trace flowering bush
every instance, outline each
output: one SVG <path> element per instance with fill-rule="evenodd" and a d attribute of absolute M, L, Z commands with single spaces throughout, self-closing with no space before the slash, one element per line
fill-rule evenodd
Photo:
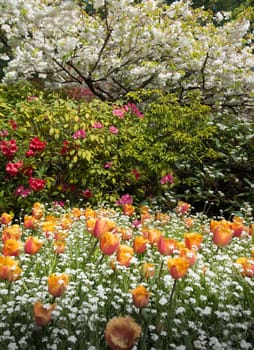
<path fill-rule="evenodd" d="M 254 219 L 252 209 L 228 220 L 223 217 L 208 218 L 204 213 L 192 214 L 190 203 L 182 202 L 171 211 L 162 212 L 156 207 L 136 207 L 131 215 L 125 215 L 120 206 L 78 207 L 64 209 L 60 206 L 50 207 L 37 202 L 18 224 L 7 211 L 0 216 L 2 239 L 0 245 L 0 296 L 1 302 L 0 345 L 2 349 L 38 349 L 43 347 L 56 350 L 69 349 L 121 349 L 125 350 L 138 349 L 209 349 L 236 350 L 253 348 L 254 288 Z M 145 250 L 135 250 L 135 244 L 138 237 L 145 241 Z M 19 247 L 18 253 L 15 249 L 5 250 L 8 241 L 14 241 Z M 189 207 L 188 211 L 179 211 L 180 207 Z M 225 229 L 231 238 L 225 241 Z"/>

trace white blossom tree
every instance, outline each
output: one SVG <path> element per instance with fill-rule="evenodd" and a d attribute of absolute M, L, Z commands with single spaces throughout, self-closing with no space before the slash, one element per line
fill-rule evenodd
<path fill-rule="evenodd" d="M 181 102 L 189 90 L 200 90 L 204 102 L 216 108 L 222 107 L 247 116 L 254 115 L 254 73 L 252 69 L 254 65 L 253 49 L 251 45 L 253 33 L 249 32 L 249 46 L 244 39 L 249 28 L 249 21 L 241 16 L 236 20 L 227 21 L 223 13 L 213 19 L 209 13 L 199 9 L 193 10 L 189 1 L 184 0 L 174 2 L 171 6 L 162 5 L 160 1 L 144 0 L 138 3 L 132 0 L 96 0 L 90 1 L 93 11 L 87 13 L 82 6 L 82 2 L 63 0 L 56 1 L 44 0 L 0 0 L 1 12 L 0 24 L 11 51 L 11 57 L 6 68 L 4 82 L 11 83 L 19 79 L 40 79 L 53 87 L 58 87 L 78 85 L 88 87 L 94 95 L 103 100 L 114 100 L 124 97 L 128 92 L 146 88 L 157 88 L 169 92 L 177 93 Z M 213 23 L 217 21 L 223 20 L 219 26 Z"/>

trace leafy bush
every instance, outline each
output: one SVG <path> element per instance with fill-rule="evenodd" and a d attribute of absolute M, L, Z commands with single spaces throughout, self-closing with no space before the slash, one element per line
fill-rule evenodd
<path fill-rule="evenodd" d="M 20 85 L 9 87 L 2 85 L 0 93 L 0 112 L 1 116 L 0 133 L 0 156 L 1 168 L 0 177 L 2 184 L 0 195 L 0 208 L 17 212 L 30 206 L 36 200 L 47 202 L 68 200 L 73 204 L 77 204 L 81 200 L 88 201 L 93 204 L 106 200 L 114 203 L 122 194 L 131 193 L 137 202 L 156 198 L 164 206 L 168 208 L 174 206 L 176 201 L 184 198 L 190 201 L 199 209 L 206 199 L 214 204 L 214 208 L 229 206 L 237 208 L 245 201 L 252 201 L 251 194 L 253 162 L 253 122 L 246 123 L 231 116 L 213 115 L 208 106 L 202 104 L 197 94 L 189 94 L 184 104 L 180 104 L 174 94 L 164 95 L 161 91 L 139 92 L 128 96 L 129 101 L 138 101 L 139 109 L 134 102 L 118 101 L 113 103 L 105 102 L 95 99 L 84 90 L 72 98 L 61 92 L 40 91 L 29 85 Z"/>

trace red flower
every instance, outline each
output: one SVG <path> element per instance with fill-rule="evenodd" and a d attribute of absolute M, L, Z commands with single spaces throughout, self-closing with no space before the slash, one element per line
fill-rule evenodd
<path fill-rule="evenodd" d="M 45 180 L 37 178 L 30 177 L 29 180 L 29 186 L 32 190 L 37 191 L 43 190 L 45 186 L 46 182 Z"/>
<path fill-rule="evenodd" d="M 34 152 L 43 152 L 46 146 L 46 142 L 41 141 L 39 137 L 35 137 L 30 141 L 29 150 L 30 150 Z"/>
<path fill-rule="evenodd" d="M 2 140 L 0 144 L 0 149 L 3 155 L 7 157 L 8 158 L 13 158 L 13 157 L 18 150 L 18 148 L 16 144 L 16 140 L 12 139 L 9 141 Z"/>
<path fill-rule="evenodd" d="M 140 174 L 138 170 L 136 169 L 132 169 L 131 173 L 132 171 L 132 173 L 135 177 L 137 181 L 140 179 Z"/>
<path fill-rule="evenodd" d="M 9 175 L 14 177 L 15 176 L 19 173 L 18 172 L 19 168 L 21 168 L 23 164 L 23 161 L 18 161 L 20 162 L 11 163 L 13 162 L 8 162 L 6 165 L 6 171 Z"/>

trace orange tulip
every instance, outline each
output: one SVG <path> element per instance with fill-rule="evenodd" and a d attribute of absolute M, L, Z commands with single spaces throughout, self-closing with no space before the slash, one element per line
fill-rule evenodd
<path fill-rule="evenodd" d="M 86 221 L 86 226 L 87 230 L 89 233 L 93 233 L 93 232 L 95 225 L 95 224 L 97 220 L 96 218 L 88 218 Z"/>
<path fill-rule="evenodd" d="M 134 213 L 135 209 L 135 207 L 133 205 L 129 204 L 124 204 L 123 207 L 123 211 L 124 215 L 130 216 Z"/>
<path fill-rule="evenodd" d="M 195 263 L 197 259 L 196 252 L 195 250 L 187 248 L 184 248 L 180 250 L 180 257 L 184 258 L 188 261 L 189 265 L 189 267 L 193 266 Z"/>
<path fill-rule="evenodd" d="M 190 233 L 185 233 L 184 236 L 185 244 L 188 249 L 196 249 L 196 250 L 200 249 L 203 240 L 203 236 L 201 234 L 189 232 Z"/>
<path fill-rule="evenodd" d="M 66 291 L 69 280 L 69 276 L 66 274 L 64 273 L 59 275 L 53 274 L 52 275 L 48 277 L 48 290 L 51 295 L 55 297 L 59 297 Z"/>
<path fill-rule="evenodd" d="M 92 208 L 86 208 L 84 211 L 84 215 L 86 219 L 90 218 L 94 218 L 96 217 L 96 213 L 95 212 Z"/>
<path fill-rule="evenodd" d="M 233 234 L 233 232 L 230 228 L 230 226 L 226 223 L 223 222 L 217 226 L 216 227 L 214 230 L 213 235 L 213 241 L 218 247 L 222 247 L 227 246 L 230 242 L 232 238 Z"/>
<path fill-rule="evenodd" d="M 131 260 L 134 254 L 134 251 L 132 247 L 125 245 L 120 245 L 117 251 L 117 261 L 122 265 L 126 267 L 129 267 Z"/>
<path fill-rule="evenodd" d="M 129 316 L 123 317 L 115 317 L 110 320 L 109 321 L 106 326 L 105 333 L 105 338 L 106 342 L 111 349 L 112 350 L 131 350 L 134 346 L 139 338 L 141 334 L 141 328 L 139 324 L 137 324 L 135 320 Z"/>
<path fill-rule="evenodd" d="M 143 236 L 148 239 L 150 244 L 153 246 L 153 245 L 157 245 L 159 241 L 161 236 L 162 236 L 162 231 L 158 230 L 160 229 L 150 228 L 145 228 L 141 231 L 143 232 Z"/>
<path fill-rule="evenodd" d="M 35 323 L 40 327 L 45 327 L 50 322 L 52 317 L 52 313 L 56 306 L 56 304 L 50 304 L 49 306 L 43 305 L 41 301 L 39 301 L 39 300 L 35 302 L 34 307 L 34 311 Z"/>
<path fill-rule="evenodd" d="M 167 262 L 167 264 L 169 272 L 174 279 L 179 279 L 184 277 L 187 273 L 189 266 L 189 262 L 184 258 L 180 257 L 176 257 L 174 258 L 169 258 Z"/>
<path fill-rule="evenodd" d="M 56 254 L 61 254 L 65 252 L 66 245 L 65 241 L 60 240 L 56 240 L 54 243 L 54 249 Z"/>
<path fill-rule="evenodd" d="M 233 221 L 230 226 L 230 227 L 233 232 L 233 236 L 240 237 L 243 231 L 249 232 L 247 226 L 246 228 L 243 222 L 243 218 L 236 216 L 233 217 Z"/>
<path fill-rule="evenodd" d="M 9 214 L 5 212 L 3 213 L 2 214 L 0 218 L 0 222 L 2 225 L 6 225 L 10 224 L 12 220 L 14 215 L 13 214 Z"/>
<path fill-rule="evenodd" d="M 159 252 L 163 255 L 171 255 L 177 248 L 177 242 L 175 239 L 169 238 L 168 238 L 161 236 L 158 242 L 158 248 Z"/>
<path fill-rule="evenodd" d="M 96 221 L 94 228 L 92 234 L 93 232 L 94 237 L 99 238 L 103 233 L 112 231 L 116 226 L 114 222 L 113 221 L 103 217 L 99 217 Z"/>
<path fill-rule="evenodd" d="M 43 204 L 42 204 L 38 202 L 34 203 L 34 204 L 32 208 L 32 216 L 33 216 L 37 219 L 39 220 L 40 219 L 43 217 L 45 209 Z"/>
<path fill-rule="evenodd" d="M 61 221 L 61 225 L 62 229 L 66 230 L 71 228 L 72 224 L 72 219 L 70 215 L 68 214 L 64 214 L 63 217 L 62 216 L 60 223 Z"/>
<path fill-rule="evenodd" d="M 19 240 L 22 234 L 22 231 L 19 225 L 17 224 L 15 224 L 8 227 L 5 227 L 2 232 L 2 241 L 4 242 L 8 239 L 12 239 Z"/>
<path fill-rule="evenodd" d="M 242 269 L 241 273 L 242 273 L 243 276 L 252 277 L 250 278 L 254 277 L 254 258 L 241 257 L 236 260 L 237 265 L 238 264 L 241 265 Z"/>
<path fill-rule="evenodd" d="M 190 204 L 183 201 L 178 201 L 177 205 L 175 210 L 177 214 L 182 215 L 186 214 L 189 210 L 190 210 L 191 206 Z"/>
<path fill-rule="evenodd" d="M 133 241 L 133 248 L 135 253 L 141 254 L 146 250 L 146 246 L 149 241 L 142 236 L 136 236 Z"/>
<path fill-rule="evenodd" d="M 74 218 L 80 218 L 83 214 L 83 213 L 80 208 L 72 208 L 71 213 Z"/>
<path fill-rule="evenodd" d="M 18 262 L 8 256 L 5 257 L 1 256 L 0 257 L 0 279 L 6 280 L 11 281 L 9 282 L 15 281 L 19 278 L 22 272 L 21 268 L 19 267 Z"/>
<path fill-rule="evenodd" d="M 22 242 L 15 239 L 7 239 L 4 243 L 2 250 L 2 254 L 5 256 L 17 256 L 19 255 L 22 248 Z"/>
<path fill-rule="evenodd" d="M 156 213 L 156 220 L 160 222 L 160 224 L 167 224 L 170 220 L 170 216 L 168 214 L 160 213 L 158 213 L 160 212 Z"/>
<path fill-rule="evenodd" d="M 120 243 L 119 244 L 119 239 L 114 233 L 110 232 L 106 232 L 101 235 L 99 240 L 100 242 L 100 248 L 104 255 L 112 255 L 117 249 Z"/>
<path fill-rule="evenodd" d="M 147 281 L 148 279 L 153 277 L 155 272 L 155 268 L 154 264 L 150 263 L 144 263 L 141 267 L 140 274 L 141 272 L 141 277 L 146 279 Z"/>
<path fill-rule="evenodd" d="M 27 229 L 34 229 L 38 227 L 38 224 L 39 222 L 34 216 L 30 215 L 25 215 L 24 218 L 24 227 Z"/>
<path fill-rule="evenodd" d="M 139 308 L 143 308 L 147 306 L 149 301 L 150 295 L 150 294 L 147 290 L 143 285 L 139 285 L 134 289 L 130 291 L 132 295 L 134 305 Z"/>
<path fill-rule="evenodd" d="M 116 231 L 117 234 L 118 232 L 121 236 L 121 239 L 124 240 L 130 240 L 132 237 L 133 233 L 132 229 L 123 227 L 119 228 L 117 226 Z"/>
<path fill-rule="evenodd" d="M 38 240 L 39 239 L 33 236 L 28 236 L 25 242 L 24 249 L 25 253 L 30 254 L 32 255 L 37 253 L 39 251 L 43 244 L 42 242 Z"/>

